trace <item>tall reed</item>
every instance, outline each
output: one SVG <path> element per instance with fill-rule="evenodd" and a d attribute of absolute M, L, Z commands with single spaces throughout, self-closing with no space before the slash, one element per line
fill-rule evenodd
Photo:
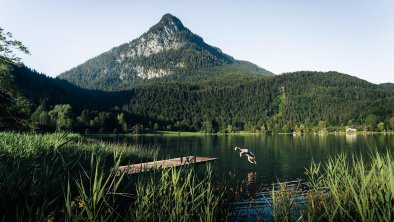
<path fill-rule="evenodd" d="M 97 187 L 102 193 L 103 187 L 109 187 L 113 190 L 121 180 L 112 176 L 113 170 L 121 163 L 137 162 L 144 159 L 152 159 L 157 154 L 157 150 L 148 150 L 144 148 L 115 144 L 108 144 L 100 142 L 94 143 L 87 142 L 76 134 L 24 134 L 8 132 L 0 132 L 0 221 L 24 221 L 29 220 L 40 221 L 58 217 L 59 212 L 64 211 L 64 197 L 75 198 L 85 198 L 86 203 L 88 198 L 92 198 L 94 206 L 103 199 L 94 199 L 102 194 L 97 192 Z M 70 197 L 70 193 L 77 194 Z M 112 183 L 116 180 L 116 184 Z"/>
<path fill-rule="evenodd" d="M 133 163 L 156 158 L 158 150 L 139 146 L 129 146 L 117 144 L 108 144 L 100 142 L 93 143 L 85 140 L 76 134 L 25 134 L 0 132 L 0 221 L 165 221 L 170 220 L 191 221 L 213 221 L 220 217 L 220 210 L 225 206 L 223 202 L 223 191 L 215 189 L 212 182 L 212 170 L 209 164 L 203 172 L 187 167 L 175 169 L 158 170 L 137 176 L 131 176 L 124 173 L 119 175 L 118 166 L 122 164 Z"/>
<path fill-rule="evenodd" d="M 291 204 L 284 202 L 274 203 L 274 209 L 280 213 L 273 216 L 276 221 L 364 221 L 394 221 L 394 160 L 392 156 L 389 152 L 382 154 L 376 152 L 370 157 L 368 161 L 361 157 L 351 157 L 341 154 L 334 158 L 329 159 L 326 163 L 313 163 L 306 170 L 308 190 L 303 192 L 300 196 L 295 195 L 291 196 L 292 200 L 300 199 L 305 201 L 293 202 L 300 207 L 296 218 L 293 214 L 287 213 L 289 209 L 294 208 Z M 281 195 L 286 197 L 286 193 L 282 192 Z M 273 198 L 278 197 L 273 192 Z"/>
<path fill-rule="evenodd" d="M 208 164 L 204 172 L 204 178 L 198 177 L 193 168 L 173 168 L 164 170 L 157 178 L 155 174 L 150 178 L 140 177 L 137 184 L 136 200 L 133 206 L 132 214 L 135 221 L 215 221 L 218 216 L 219 209 L 223 195 L 223 192 L 215 192 L 212 183 L 212 170 L 210 165 Z"/>
<path fill-rule="evenodd" d="M 123 220 L 122 216 L 117 211 L 117 197 L 123 195 L 117 192 L 125 174 L 117 175 L 117 171 L 121 158 L 115 152 L 115 159 L 117 160 L 113 168 L 108 173 L 108 169 L 103 168 L 101 159 L 92 155 L 91 160 L 91 165 L 90 170 L 83 173 L 78 179 L 74 179 L 74 183 L 76 187 L 76 192 L 72 192 L 70 185 L 70 180 L 67 181 L 67 187 L 64 192 L 65 210 L 64 219 L 67 221 L 110 221 Z"/>
<path fill-rule="evenodd" d="M 310 186 L 313 188 L 311 201 L 315 201 L 316 192 L 321 192 L 323 187 L 325 191 L 325 195 L 323 200 L 322 195 L 317 200 L 321 202 L 321 207 L 322 215 L 319 216 L 322 220 L 373 221 L 394 221 L 394 160 L 391 154 L 388 152 L 385 154 L 376 153 L 372 155 L 370 163 L 367 165 L 364 159 L 353 157 L 349 160 L 345 155 L 340 155 L 336 158 L 328 161 L 323 168 L 316 164 L 312 164 L 307 171 L 311 182 Z M 317 208 L 315 206 L 312 210 Z"/>

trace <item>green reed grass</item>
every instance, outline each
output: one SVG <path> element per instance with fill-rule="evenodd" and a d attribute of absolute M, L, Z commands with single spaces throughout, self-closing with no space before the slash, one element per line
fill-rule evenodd
<path fill-rule="evenodd" d="M 300 201 L 300 197 L 298 191 L 302 189 L 300 183 L 296 186 L 289 186 L 285 183 L 278 183 L 278 187 L 276 191 L 274 185 L 273 186 L 271 193 L 272 200 L 272 204 L 271 208 L 272 216 L 276 221 L 297 221 L 304 212 L 304 207 Z"/>
<path fill-rule="evenodd" d="M 148 178 L 144 177 L 139 178 L 137 185 L 137 198 L 132 211 L 134 221 L 214 221 L 217 216 L 223 195 L 223 192 L 215 192 L 212 182 L 212 170 L 209 163 L 204 172 L 204 178 L 200 179 L 193 168 L 173 168 L 164 170 L 158 177 L 154 176 Z"/>
<path fill-rule="evenodd" d="M 116 170 L 120 163 L 121 156 L 118 156 L 115 152 L 115 159 L 117 160 L 113 168 L 109 171 L 103 167 L 100 157 L 91 156 L 91 165 L 90 170 L 83 173 L 79 178 L 74 180 L 76 187 L 76 192 L 72 192 L 70 185 L 70 180 L 67 181 L 67 190 L 65 191 L 64 202 L 65 200 L 64 219 L 67 221 L 108 221 L 125 220 L 117 211 L 117 197 L 123 195 L 117 192 L 125 174 L 117 175 L 117 170 Z"/>
<path fill-rule="evenodd" d="M 80 198 L 86 197 L 94 199 L 98 195 L 87 190 L 101 185 L 107 187 L 109 178 L 113 179 L 112 172 L 120 163 L 124 164 L 153 159 L 157 153 L 157 149 L 148 149 L 138 146 L 130 146 L 118 144 L 109 144 L 100 142 L 92 143 L 75 134 L 24 134 L 8 132 L 0 132 L 0 221 L 24 221 L 29 220 L 41 221 L 51 217 L 57 217 L 58 212 L 63 211 L 64 197 L 67 190 Z M 93 173 L 89 172 L 95 172 L 96 177 L 92 177 Z"/>
<path fill-rule="evenodd" d="M 75 134 L 24 134 L 8 132 L 0 132 L 0 221 L 152 221 L 172 220 L 189 221 L 212 221 L 219 217 L 219 211 L 224 206 L 222 201 L 223 191 L 215 190 L 212 184 L 212 171 L 209 166 L 203 173 L 203 177 L 191 167 L 175 169 L 175 168 L 143 174 L 137 177 L 119 173 L 117 169 L 119 165 L 155 159 L 157 155 L 157 148 L 111 144 L 99 142 L 90 142 Z"/>
<path fill-rule="evenodd" d="M 386 154 L 373 153 L 368 161 L 360 157 L 351 157 L 341 154 L 334 158 L 329 159 L 326 163 L 312 163 L 306 171 L 308 178 L 308 184 L 309 190 L 302 194 L 305 199 L 305 203 L 300 207 L 297 216 L 286 213 L 278 214 L 274 215 L 275 220 L 280 221 L 382 221 L 394 221 L 394 159 L 388 151 Z M 287 212 L 292 206 L 281 202 L 275 205 L 277 212 Z M 289 193 L 282 193 L 281 195 L 285 196 Z M 273 194 L 273 198 L 278 196 Z M 296 197 L 293 194 L 292 198 Z"/>

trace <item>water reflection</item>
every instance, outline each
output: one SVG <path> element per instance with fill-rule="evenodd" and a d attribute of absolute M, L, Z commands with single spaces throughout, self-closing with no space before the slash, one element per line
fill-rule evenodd
<path fill-rule="evenodd" d="M 256 172 L 249 172 L 247 176 L 247 185 L 249 186 L 253 186 L 256 180 Z"/>
<path fill-rule="evenodd" d="M 347 143 L 352 144 L 356 142 L 357 138 L 357 134 L 347 134 L 345 135 L 346 141 Z"/>

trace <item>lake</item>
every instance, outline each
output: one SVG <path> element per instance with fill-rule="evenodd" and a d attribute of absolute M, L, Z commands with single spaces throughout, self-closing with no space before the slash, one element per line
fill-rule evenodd
<path fill-rule="evenodd" d="M 271 184 L 280 181 L 289 181 L 304 178 L 305 167 L 309 166 L 312 160 L 316 162 L 326 161 L 329 157 L 333 157 L 340 153 L 354 154 L 358 156 L 362 155 L 366 160 L 371 152 L 377 150 L 381 152 L 388 150 L 393 151 L 394 147 L 394 136 L 381 134 L 375 135 L 362 135 L 358 134 L 336 135 L 255 135 L 219 135 L 185 136 L 162 136 L 158 135 L 136 136 L 126 136 L 122 135 L 116 136 L 88 136 L 112 142 L 119 142 L 131 144 L 142 144 L 152 146 L 158 146 L 160 149 L 158 159 L 163 159 L 190 155 L 216 157 L 218 160 L 212 164 L 216 176 L 226 179 L 230 178 L 239 182 L 243 181 L 252 187 L 264 185 L 271 186 Z M 235 146 L 243 147 L 247 148 L 256 155 L 257 166 L 248 162 L 246 157 L 239 157 L 239 153 L 233 150 Z"/>

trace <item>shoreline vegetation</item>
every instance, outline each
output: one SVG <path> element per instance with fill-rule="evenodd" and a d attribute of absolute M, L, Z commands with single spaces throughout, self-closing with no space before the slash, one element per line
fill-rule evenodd
<path fill-rule="evenodd" d="M 167 169 L 139 175 L 116 175 L 117 166 L 143 160 L 154 160 L 157 155 L 157 148 L 151 148 L 99 142 L 92 143 L 77 134 L 45 134 L 0 132 L 0 213 L 2 221 L 134 221 L 158 220 L 211 221 L 237 219 L 230 205 L 236 199 L 229 186 L 216 183 L 213 178 L 214 171 L 209 164 L 202 168 L 184 167 Z M 280 184 L 277 190 L 272 189 L 271 198 L 270 215 L 265 215 L 269 220 L 282 221 L 392 221 L 394 217 L 394 159 L 388 151 L 386 154 L 372 153 L 368 162 L 361 157 L 348 156 L 341 154 L 323 163 L 312 163 L 305 171 L 307 188 L 300 191 L 286 188 L 286 183 Z M 306 201 L 296 201 L 301 198 Z"/>
<path fill-rule="evenodd" d="M 77 134 L 33 134 L 9 132 L 0 132 L 0 205 L 0 221 L 118 221 L 175 220 L 189 221 L 193 220 L 208 221 L 214 221 L 220 210 L 226 210 L 222 205 L 223 189 L 212 184 L 212 170 L 209 165 L 204 169 L 182 168 L 174 168 L 138 175 L 119 174 L 117 168 L 121 165 L 155 159 L 157 155 L 157 148 L 138 146 L 133 146 L 100 142 L 91 143 Z"/>
<path fill-rule="evenodd" d="M 340 154 L 323 163 L 318 163 L 312 162 L 305 173 L 308 178 L 306 184 L 309 190 L 305 191 L 301 191 L 301 195 L 297 195 L 295 190 L 286 188 L 286 184 L 282 184 L 277 192 L 273 192 L 271 197 L 273 201 L 272 216 L 275 221 L 393 221 L 394 217 L 393 205 L 394 195 L 394 160 L 392 155 L 388 152 L 384 154 L 372 153 L 368 165 L 363 157 L 347 156 L 344 154 Z M 301 204 L 300 199 L 306 200 Z"/>
<path fill-rule="evenodd" d="M 383 131 L 385 132 L 369 131 L 345 132 L 334 132 L 312 133 L 314 132 L 306 133 L 270 133 L 250 132 L 244 131 L 229 133 L 222 133 L 220 132 L 214 133 L 194 132 L 184 131 L 152 131 L 154 132 L 140 133 L 142 134 L 126 133 L 96 133 L 82 134 L 80 135 L 103 136 L 112 136 L 110 135 L 117 136 L 198 136 L 221 135 L 229 136 L 236 135 L 293 135 L 297 136 L 306 135 L 373 135 L 377 134 L 386 135 L 393 135 L 394 131 Z"/>

